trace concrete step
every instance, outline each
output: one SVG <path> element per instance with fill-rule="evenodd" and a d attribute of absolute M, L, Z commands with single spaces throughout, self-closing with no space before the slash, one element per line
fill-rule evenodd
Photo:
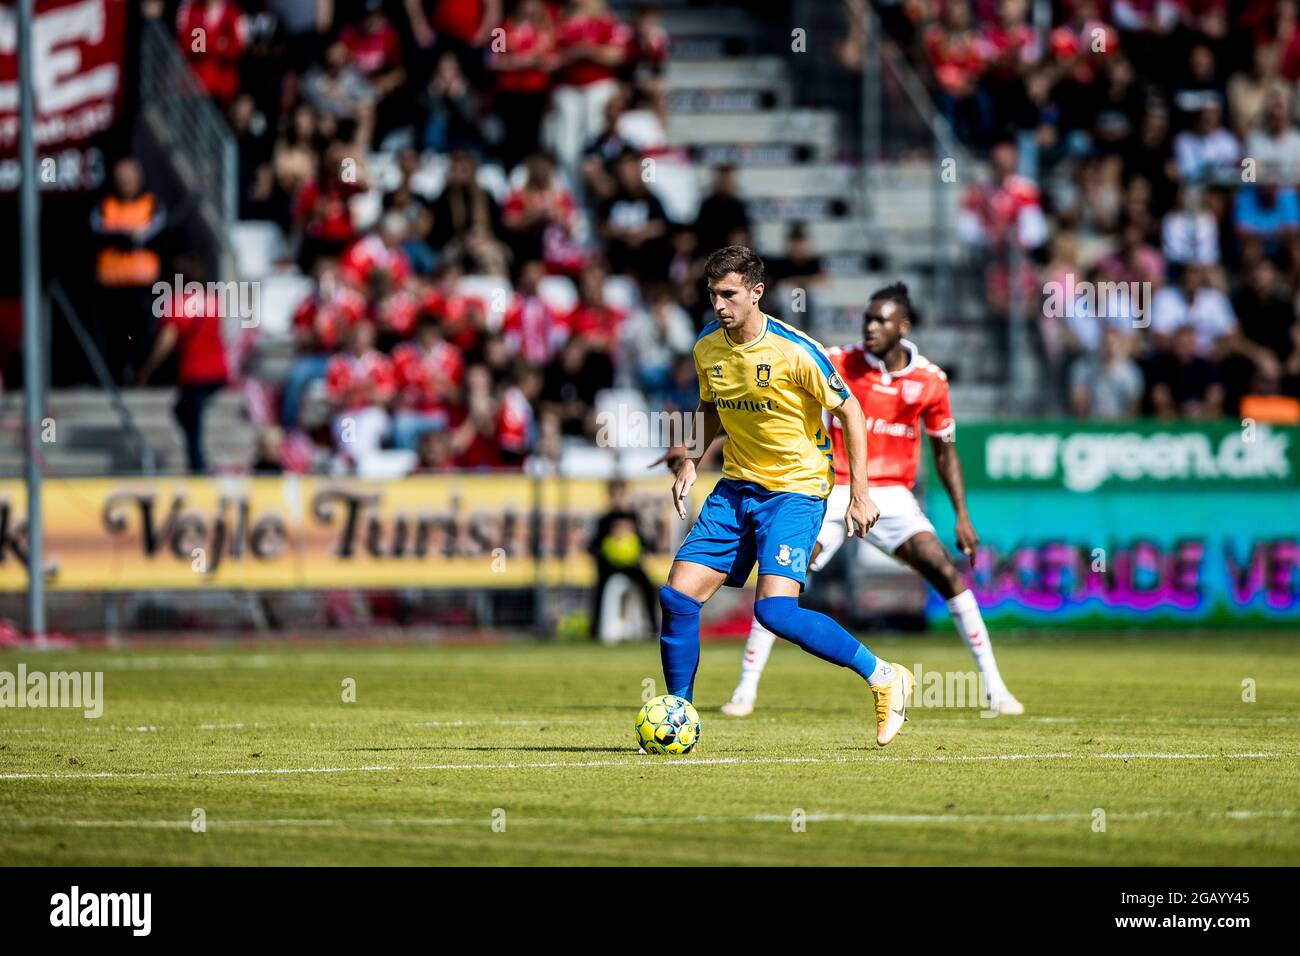
<path fill-rule="evenodd" d="M 136 471 L 140 465 L 137 446 L 127 436 L 116 413 L 102 392 L 84 388 L 54 391 L 49 397 L 48 408 L 56 423 L 56 441 L 43 446 L 46 472 L 53 475 L 80 476 Z M 138 429 L 154 453 L 161 472 L 179 472 L 185 468 L 184 436 L 174 417 L 175 389 L 126 389 L 122 395 Z M 205 412 L 204 448 L 212 466 L 223 467 L 246 464 L 250 459 L 256 431 L 246 418 L 241 393 L 225 390 L 210 401 Z M 11 402 L 0 406 L 0 436 L 0 474 L 19 475 L 24 464 L 21 443 L 21 406 Z"/>
<path fill-rule="evenodd" d="M 778 57 L 757 56 L 738 58 L 721 57 L 686 60 L 670 60 L 665 73 L 665 82 L 669 90 L 710 88 L 717 89 L 740 89 L 788 87 L 788 69 L 784 60 Z"/>
<path fill-rule="evenodd" d="M 673 37 L 682 36 L 755 35 L 762 29 L 762 25 L 742 9 L 729 4 L 725 9 L 704 7 L 700 8 L 661 8 L 661 24 Z"/>
<path fill-rule="evenodd" d="M 1005 387 L 995 384 L 955 383 L 950 388 L 950 400 L 954 415 L 958 422 L 958 442 L 960 442 L 960 426 L 962 421 L 999 419 L 1006 416 L 1007 396 Z"/>
<path fill-rule="evenodd" d="M 735 113 L 670 115 L 667 130 L 670 142 L 681 147 L 704 144 L 793 143 L 815 146 L 820 157 L 832 156 L 837 146 L 836 133 L 839 118 L 830 110 L 774 110 L 766 113 Z"/>
<path fill-rule="evenodd" d="M 850 201 L 855 191 L 855 169 L 839 164 L 818 163 L 803 165 L 737 168 L 738 194 L 745 199 L 764 197 L 828 197 Z M 702 192 L 707 194 L 712 178 L 711 170 L 698 169 L 697 178 Z"/>
<path fill-rule="evenodd" d="M 845 252 L 865 252 L 873 250 L 873 239 L 864 220 L 852 218 L 812 220 L 806 223 L 813 248 L 823 255 L 832 251 Z M 754 238 L 760 253 L 766 255 L 777 255 L 785 252 L 788 223 L 771 221 L 754 223 Z"/>
<path fill-rule="evenodd" d="M 792 96 L 788 86 L 755 84 L 746 86 L 698 87 L 680 87 L 669 91 L 669 110 L 672 115 L 695 114 L 711 115 L 721 112 L 749 112 L 776 109 L 788 109 L 792 103 Z"/>
<path fill-rule="evenodd" d="M 115 457 L 112 452 L 104 449 L 64 449 L 46 455 L 42 472 L 47 476 L 62 477 L 90 477 L 113 473 Z M 24 475 L 25 462 L 20 449 L 0 449 L 0 477 L 19 478 Z"/>

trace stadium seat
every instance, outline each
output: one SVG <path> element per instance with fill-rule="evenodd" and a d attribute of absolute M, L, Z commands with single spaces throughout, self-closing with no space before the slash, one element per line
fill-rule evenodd
<path fill-rule="evenodd" d="M 635 279 L 622 275 L 614 275 L 607 278 L 603 290 L 607 304 L 615 308 L 630 312 L 640 307 L 642 303 Z"/>
<path fill-rule="evenodd" d="M 466 275 L 460 281 L 456 290 L 462 295 L 479 300 L 483 303 L 489 327 L 493 332 L 499 330 L 503 322 L 506 310 L 513 296 L 513 291 L 508 281 L 498 276 L 482 275 Z"/>
<path fill-rule="evenodd" d="M 606 583 L 600 621 L 596 622 L 600 641 L 607 645 L 620 643 L 650 634 L 654 628 L 653 622 L 646 621 L 643 606 L 628 577 L 623 574 L 613 574 Z"/>
<path fill-rule="evenodd" d="M 360 231 L 368 231 L 376 227 L 383 212 L 383 192 L 378 189 L 371 189 L 352 196 L 348 201 L 349 210 L 355 227 Z"/>
<path fill-rule="evenodd" d="M 569 313 L 578 303 L 578 293 L 573 281 L 566 276 L 552 275 L 544 278 L 539 282 L 538 293 L 543 302 L 558 313 L 562 315 Z"/>
<path fill-rule="evenodd" d="M 695 168 L 687 161 L 671 156 L 660 156 L 655 159 L 655 181 L 649 185 L 663 205 L 668 218 L 677 222 L 693 222 L 698 211 L 701 199 Z"/>
<path fill-rule="evenodd" d="M 416 452 L 405 450 L 392 449 L 370 453 L 363 457 L 357 468 L 358 477 L 369 479 L 398 479 L 410 474 L 417 462 Z"/>
<path fill-rule="evenodd" d="M 246 220 L 235 223 L 232 228 L 231 245 L 234 251 L 238 276 L 244 280 L 257 280 L 267 276 L 288 253 L 286 242 L 279 226 L 269 221 Z"/>
<path fill-rule="evenodd" d="M 314 285 L 312 278 L 296 272 L 288 273 L 272 273 L 260 282 L 260 313 L 258 317 L 258 327 L 262 336 L 269 338 L 290 338 L 292 333 L 292 317 L 299 304 L 312 292 Z"/>

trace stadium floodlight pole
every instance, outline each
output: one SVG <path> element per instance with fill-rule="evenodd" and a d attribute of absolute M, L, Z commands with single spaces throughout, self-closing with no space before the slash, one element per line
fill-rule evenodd
<path fill-rule="evenodd" d="M 17 50 L 20 111 L 20 179 L 19 188 L 23 321 L 23 341 L 27 515 L 28 628 L 35 640 L 43 640 L 46 631 L 45 608 L 41 469 L 37 444 L 41 429 L 42 397 L 41 322 L 39 199 L 36 154 L 36 129 L 34 99 L 35 56 L 33 40 L 34 0 L 18 0 L 18 25 Z"/>

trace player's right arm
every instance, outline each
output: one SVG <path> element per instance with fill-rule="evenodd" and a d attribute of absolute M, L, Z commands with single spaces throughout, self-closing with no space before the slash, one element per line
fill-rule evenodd
<path fill-rule="evenodd" d="M 712 400 L 713 394 L 701 365 L 698 349 L 693 354 L 697 375 L 699 401 L 691 423 L 694 428 L 694 439 L 698 452 L 694 458 L 689 457 L 689 449 L 683 446 L 672 447 L 648 467 L 653 467 L 665 462 L 675 476 L 672 494 L 675 508 L 682 519 L 686 518 L 684 501 L 695 481 L 698 462 L 704 457 L 721 430 L 721 421 L 716 405 Z M 685 436 L 688 442 L 693 441 L 689 428 Z"/>
<path fill-rule="evenodd" d="M 697 406 L 694 421 L 700 435 L 699 452 L 694 458 L 684 455 L 676 460 L 676 468 L 673 464 L 675 449 L 671 450 L 653 464 L 667 461 L 676 474 L 672 491 L 674 506 L 681 519 L 686 519 L 685 501 L 697 477 L 697 465 L 714 441 L 721 429 L 721 420 L 714 403 L 701 400 Z"/>

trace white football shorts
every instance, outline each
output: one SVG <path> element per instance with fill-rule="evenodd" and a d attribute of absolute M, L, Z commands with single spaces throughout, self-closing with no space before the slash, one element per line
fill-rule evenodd
<path fill-rule="evenodd" d="M 904 543 L 919 533 L 936 530 L 922 511 L 911 490 L 901 485 L 870 486 L 868 495 L 880 512 L 880 518 L 867 534 L 867 541 L 890 556 Z M 850 498 L 850 489 L 848 484 L 836 484 L 828 496 L 826 514 L 817 540 L 822 549 L 809 567 L 809 571 L 819 571 L 828 563 L 846 540 L 845 516 Z"/>

